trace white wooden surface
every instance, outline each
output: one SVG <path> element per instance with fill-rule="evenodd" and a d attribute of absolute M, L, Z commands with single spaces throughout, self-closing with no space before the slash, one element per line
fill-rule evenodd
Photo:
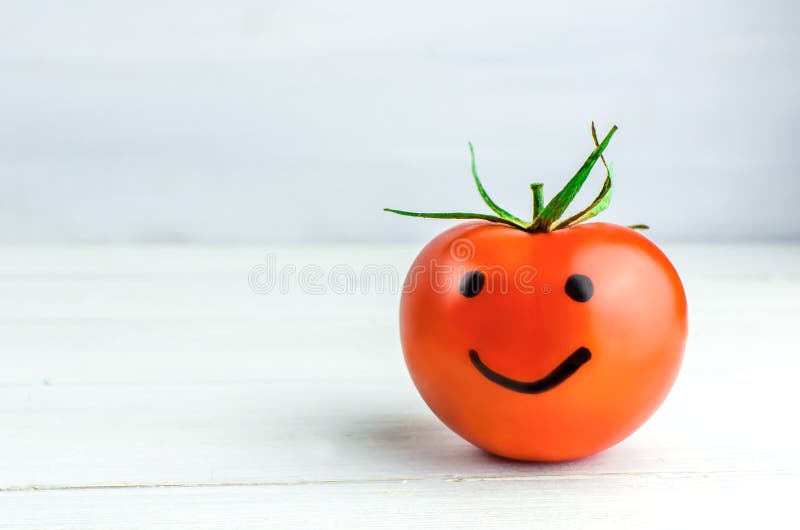
<path fill-rule="evenodd" d="M 797 427 L 800 305 L 800 244 L 705 245 L 663 245 L 684 278 L 690 302 L 691 334 L 683 371 L 666 404 L 640 431 L 618 446 L 592 458 L 560 465 L 521 464 L 491 457 L 463 442 L 440 424 L 421 402 L 405 371 L 397 337 L 397 294 L 307 295 L 294 283 L 287 294 L 256 295 L 248 288 L 248 271 L 273 251 L 280 265 L 335 265 L 393 264 L 402 275 L 416 252 L 414 248 L 328 247 L 271 249 L 250 247 L 0 247 L 0 528 L 69 528 L 460 527 L 477 524 L 500 528 L 676 528 L 740 526 L 797 527 L 795 499 L 800 480 L 800 435 Z"/>

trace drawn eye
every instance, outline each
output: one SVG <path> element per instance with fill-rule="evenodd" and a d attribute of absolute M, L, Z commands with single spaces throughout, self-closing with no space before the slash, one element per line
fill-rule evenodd
<path fill-rule="evenodd" d="M 463 276 L 459 284 L 459 290 L 462 295 L 468 298 L 471 298 L 479 294 L 483 287 L 485 282 L 485 273 L 475 270 L 467 273 Z"/>
<path fill-rule="evenodd" d="M 567 295 L 574 300 L 578 302 L 586 302 L 593 296 L 594 288 L 592 281 L 588 276 L 580 274 L 572 274 L 567 280 L 564 288 Z"/>

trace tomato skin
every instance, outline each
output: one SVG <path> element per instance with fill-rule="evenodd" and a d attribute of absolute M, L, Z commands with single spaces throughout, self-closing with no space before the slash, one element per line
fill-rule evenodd
<path fill-rule="evenodd" d="M 434 238 L 418 255 L 407 276 L 400 307 L 400 331 L 405 360 L 414 383 L 428 406 L 448 427 L 473 444 L 493 454 L 518 460 L 553 461 L 571 460 L 597 453 L 623 440 L 645 422 L 664 400 L 680 369 L 687 333 L 687 304 L 682 284 L 672 264 L 652 242 L 632 229 L 606 223 L 588 223 L 548 233 L 533 234 L 495 223 L 479 221 L 459 224 Z M 517 392 L 488 379 L 469 358 L 472 349 L 491 370 L 523 383 L 543 378 L 580 347 L 590 349 L 592 358 L 552 389 L 533 394 Z M 565 285 L 570 275 L 588 276 L 594 289 L 590 299 L 580 302 L 567 295 Z M 485 281 L 480 292 L 467 298 L 459 290 L 459 283 L 467 272 L 482 270 Z"/>

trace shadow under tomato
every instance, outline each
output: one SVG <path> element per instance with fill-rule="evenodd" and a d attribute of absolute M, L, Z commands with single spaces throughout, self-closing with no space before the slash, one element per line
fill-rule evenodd
<path fill-rule="evenodd" d="M 472 474 L 504 476 L 521 473 L 528 475 L 560 475 L 576 468 L 584 469 L 596 456 L 577 461 L 558 463 L 518 461 L 490 454 L 470 444 L 453 433 L 434 417 L 396 415 L 398 416 L 385 416 L 367 416 L 355 418 L 340 431 L 343 444 L 357 450 L 360 455 L 370 460 L 377 459 L 384 463 L 393 462 L 396 469 L 399 462 L 409 471 L 452 474 L 456 477 L 468 477 Z"/>

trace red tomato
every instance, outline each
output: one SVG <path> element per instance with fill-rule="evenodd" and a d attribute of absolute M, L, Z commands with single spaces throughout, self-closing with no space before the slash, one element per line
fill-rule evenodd
<path fill-rule="evenodd" d="M 687 305 L 680 278 L 667 258 L 651 241 L 633 230 L 608 223 L 587 223 L 545 233 L 532 233 L 498 223 L 475 221 L 459 224 L 436 237 L 420 253 L 409 272 L 401 302 L 401 337 L 406 363 L 415 384 L 426 403 L 447 426 L 473 444 L 493 454 L 520 460 L 554 461 L 574 459 L 601 451 L 623 440 L 647 420 L 665 398 L 679 372 L 687 333 Z"/>

